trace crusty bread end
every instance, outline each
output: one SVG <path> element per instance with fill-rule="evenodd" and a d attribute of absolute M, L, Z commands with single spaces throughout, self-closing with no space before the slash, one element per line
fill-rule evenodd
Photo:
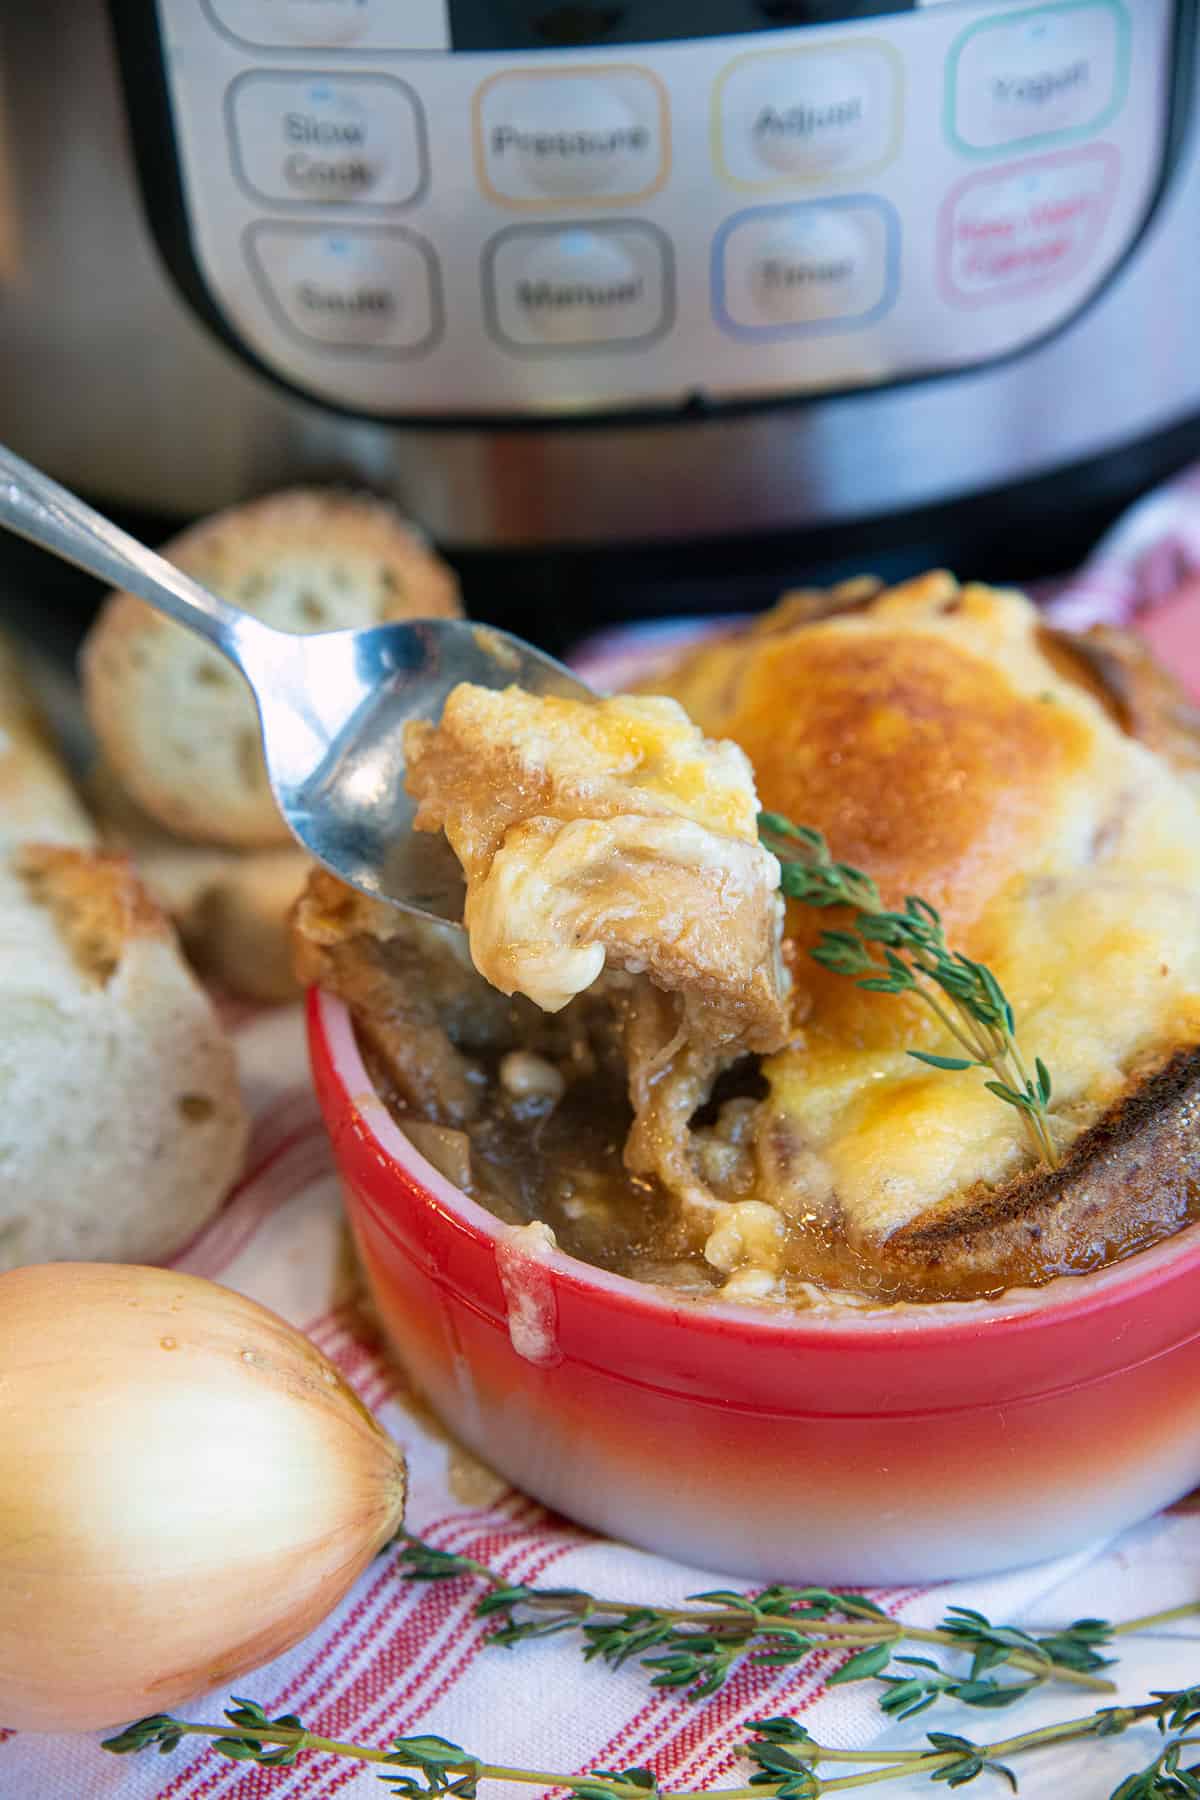
<path fill-rule="evenodd" d="M 209 1001 L 183 963 L 169 923 L 144 890 L 126 859 L 61 845 L 30 845 L 0 860 L 0 1270 L 31 1262 L 83 1259 L 161 1261 L 180 1249 L 220 1206 L 241 1165 L 247 1133 L 232 1048 Z"/>

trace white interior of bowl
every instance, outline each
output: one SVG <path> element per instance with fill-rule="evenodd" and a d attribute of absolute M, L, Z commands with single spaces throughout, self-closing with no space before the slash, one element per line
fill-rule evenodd
<path fill-rule="evenodd" d="M 616 1302 L 660 1312 L 676 1321 L 684 1309 L 699 1325 L 708 1320 L 737 1324 L 740 1329 L 857 1336 L 902 1331 L 973 1331 L 982 1323 L 1032 1321 L 1047 1311 L 1079 1313 L 1100 1309 L 1133 1291 L 1148 1293 L 1179 1270 L 1179 1265 L 1195 1264 L 1200 1279 L 1200 1224 L 1196 1222 L 1153 1246 L 1091 1275 L 1058 1277 L 1040 1288 L 1011 1289 L 1001 1298 L 966 1301 L 896 1303 L 867 1308 L 835 1302 L 792 1311 L 777 1305 L 690 1299 L 679 1293 L 609 1272 L 555 1249 L 541 1259 L 565 1281 L 582 1288 L 609 1293 Z M 417 1150 L 392 1117 L 372 1083 L 362 1059 L 349 1010 L 342 1001 L 322 991 L 318 997 L 320 1019 L 337 1074 L 384 1151 L 437 1199 L 440 1205 L 472 1231 L 496 1244 L 503 1243 L 511 1228 L 445 1178 Z"/>

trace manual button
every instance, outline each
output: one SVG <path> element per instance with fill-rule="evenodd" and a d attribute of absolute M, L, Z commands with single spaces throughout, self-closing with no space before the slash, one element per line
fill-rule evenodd
<path fill-rule="evenodd" d="M 404 83 L 390 76 L 364 75 L 346 79 L 323 75 L 251 73 L 239 77 L 228 90 L 227 109 L 235 166 L 244 185 L 258 198 L 309 205 L 346 205 L 397 206 L 412 202 L 423 188 L 426 173 L 423 123 L 417 99 Z"/>
<path fill-rule="evenodd" d="M 645 344 L 668 327 L 673 304 L 670 252 L 666 238 L 657 228 L 644 223 L 620 221 L 559 227 L 519 226 L 498 234 L 484 250 L 485 303 L 491 328 L 501 344 L 518 349 L 577 348 Z"/>
<path fill-rule="evenodd" d="M 474 114 L 477 171 L 482 188 L 494 201 L 518 207 L 553 206 L 563 197 L 608 204 L 638 201 L 657 189 L 666 177 L 668 153 L 666 96 L 656 77 L 633 66 L 615 65 L 575 71 L 500 73 L 484 83 L 475 97 Z"/>
<path fill-rule="evenodd" d="M 430 247 L 415 234 L 397 229 L 367 228 L 352 231 L 266 222 L 249 227 L 246 240 L 247 259 L 262 293 L 286 325 L 306 339 L 341 349 L 417 354 L 430 348 L 442 331 L 442 311 L 436 259 Z"/>

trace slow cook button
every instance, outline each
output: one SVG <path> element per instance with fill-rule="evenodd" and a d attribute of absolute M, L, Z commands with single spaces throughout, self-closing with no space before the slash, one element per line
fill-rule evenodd
<path fill-rule="evenodd" d="M 475 99 L 476 155 L 481 185 L 492 199 L 511 205 L 552 205 L 561 197 L 627 202 L 650 194 L 664 179 L 667 152 L 665 95 L 654 76 L 633 67 L 614 66 L 576 72 L 500 74 L 483 83 Z"/>
<path fill-rule="evenodd" d="M 716 98 L 723 175 L 738 183 L 760 186 L 782 177 L 809 178 L 878 166 L 892 152 L 899 128 L 899 75 L 894 55 L 886 46 L 867 42 L 838 50 L 755 53 L 735 60 L 719 79 Z"/>
<path fill-rule="evenodd" d="M 395 206 L 413 201 L 425 180 L 424 136 L 418 101 L 405 84 L 387 75 L 363 75 L 350 78 L 251 72 L 238 78 L 229 89 L 227 108 L 236 167 L 245 185 L 261 199 L 323 206 L 347 204 Z"/>
<path fill-rule="evenodd" d="M 891 208 L 882 200 L 865 196 L 841 201 L 758 208 L 734 217 L 721 229 L 714 248 L 714 309 L 721 325 L 734 336 L 776 336 L 862 325 L 882 316 L 894 300 L 898 253 L 898 224 Z"/>
<path fill-rule="evenodd" d="M 1071 4 L 1044 6 L 1009 18 L 989 19 L 966 30 L 952 48 L 948 64 L 949 108 L 952 134 L 962 151 L 984 153 L 1009 145 L 1048 141 L 1060 136 L 1099 129 L 1118 108 L 1123 97 L 1128 60 L 1129 19 L 1119 0 L 1071 0 Z"/>
<path fill-rule="evenodd" d="M 371 49 L 444 50 L 451 48 L 446 0 L 339 0 L 202 0 L 213 18 L 230 34 L 253 45 L 264 47 L 363 47 Z"/>
<path fill-rule="evenodd" d="M 385 229 L 353 231 L 263 223 L 251 227 L 247 236 L 248 261 L 266 297 L 285 324 L 308 340 L 342 349 L 415 355 L 429 349 L 441 332 L 441 309 L 437 265 L 431 248 L 412 233 Z"/>
<path fill-rule="evenodd" d="M 655 227 L 634 222 L 559 228 L 514 227 L 492 239 L 484 254 L 485 299 L 492 329 L 502 344 L 519 349 L 578 348 L 643 344 L 658 336 L 669 324 L 672 305 L 670 254 L 666 239 Z"/>

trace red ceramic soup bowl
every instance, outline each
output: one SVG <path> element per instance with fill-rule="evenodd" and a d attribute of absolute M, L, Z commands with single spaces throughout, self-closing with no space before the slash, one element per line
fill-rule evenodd
<path fill-rule="evenodd" d="M 453 1434 L 518 1487 L 591 1528 L 699 1565 L 755 1578 L 860 1583 L 915 1581 L 981 1573 L 1062 1554 L 1149 1514 L 1200 1482 L 1200 1225 L 1095 1275 L 1067 1278 L 990 1301 L 798 1312 L 689 1300 L 532 1246 L 445 1179 L 409 1143 L 370 1084 L 344 1004 L 313 993 L 308 1013 L 313 1071 L 355 1234 L 383 1324 L 415 1382 Z"/>

